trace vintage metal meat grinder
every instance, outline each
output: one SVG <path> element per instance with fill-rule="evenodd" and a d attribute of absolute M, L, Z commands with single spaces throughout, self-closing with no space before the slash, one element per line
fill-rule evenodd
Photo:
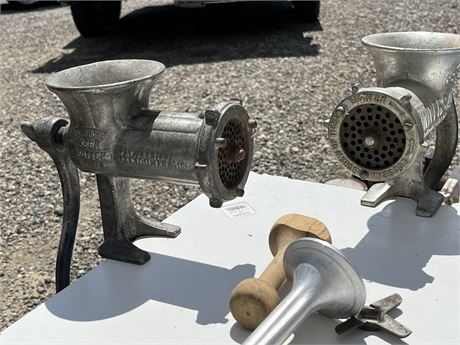
<path fill-rule="evenodd" d="M 156 61 L 140 60 L 115 60 L 95 63 L 68 69 L 52 75 L 46 84 L 63 102 L 70 116 L 70 123 L 63 118 L 46 118 L 34 125 L 26 123 L 21 126 L 24 133 L 51 156 L 56 165 L 62 185 L 64 204 L 64 213 L 56 266 L 56 285 L 58 291 L 69 284 L 70 263 L 79 214 L 79 170 L 96 173 L 105 242 L 99 247 L 99 254 L 104 257 L 142 265 L 150 259 L 149 254 L 133 245 L 132 241 L 143 236 L 166 236 L 175 237 L 181 232 L 178 226 L 143 218 L 136 213 L 131 198 L 129 178 L 153 179 L 186 184 L 198 184 L 209 198 L 211 207 L 220 207 L 223 202 L 243 195 L 252 160 L 253 150 L 253 138 L 256 122 L 251 120 L 239 101 L 223 102 L 214 108 L 194 113 L 181 113 L 148 109 L 150 93 L 155 81 L 165 69 L 164 65 Z"/>
<path fill-rule="evenodd" d="M 360 201 L 362 205 L 374 207 L 384 200 L 398 196 L 410 198 L 417 202 L 416 215 L 428 217 L 432 216 L 443 202 L 443 196 L 435 190 L 451 162 L 456 150 L 458 131 L 457 115 L 452 93 L 452 89 L 460 63 L 460 35 L 443 33 L 422 32 L 377 33 L 365 37 L 361 40 L 373 57 L 377 72 L 378 86 L 363 88 L 357 85 L 352 88 L 352 95 L 341 101 L 334 110 L 328 124 L 329 141 L 334 154 L 347 170 L 364 180 L 380 182 L 373 185 Z M 436 134 L 435 150 L 431 161 L 426 169 L 423 168 L 424 156 L 428 148 L 426 140 L 433 130 Z"/>

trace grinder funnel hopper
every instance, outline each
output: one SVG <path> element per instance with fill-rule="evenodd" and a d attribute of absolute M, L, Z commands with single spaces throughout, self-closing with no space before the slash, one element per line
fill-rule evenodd
<path fill-rule="evenodd" d="M 109 126 L 120 126 L 127 125 L 132 117 L 139 115 L 140 111 L 148 108 L 150 93 L 154 83 L 165 70 L 165 66 L 161 62 L 146 60 L 117 60 L 113 61 L 105 61 L 71 68 L 51 75 L 46 82 L 47 87 L 52 91 L 57 94 L 65 106 L 71 121 L 71 127 L 89 127 L 104 130 Z"/>
<path fill-rule="evenodd" d="M 429 32 L 393 32 L 368 35 L 361 40 L 363 44 L 373 57 L 377 75 L 378 86 L 385 87 L 397 86 L 405 87 L 415 93 L 426 106 L 438 100 L 451 100 L 453 83 L 455 79 L 457 69 L 460 67 L 460 35 L 447 33 Z"/>

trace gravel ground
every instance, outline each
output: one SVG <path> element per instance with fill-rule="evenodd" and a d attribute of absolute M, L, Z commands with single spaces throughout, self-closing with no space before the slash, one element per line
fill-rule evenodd
<path fill-rule="evenodd" d="M 357 82 L 367 85 L 375 82 L 375 72 L 369 57 L 360 44 L 360 37 L 373 32 L 417 30 L 460 32 L 459 16 L 460 4 L 459 0 L 401 1 L 332 1 L 322 1 L 320 24 L 308 25 L 293 22 L 285 5 L 218 5 L 203 9 L 180 9 L 145 1 L 124 1 L 120 32 L 107 37 L 83 39 L 74 27 L 68 7 L 51 7 L 24 12 L 5 12 L 0 15 L 0 250 L 1 303 L 0 308 L 0 330 L 54 294 L 54 263 L 60 228 L 61 194 L 58 177 L 50 158 L 19 131 L 20 121 L 36 121 L 45 116 L 66 117 L 66 113 L 58 98 L 46 89 L 44 82 L 50 73 L 72 66 L 99 60 L 118 58 L 144 58 L 162 61 L 168 68 L 154 90 L 150 103 L 158 109 L 189 111 L 212 105 L 232 97 L 241 97 L 249 113 L 259 122 L 253 171 L 316 181 L 322 181 L 345 174 L 329 153 L 325 130 L 317 120 L 327 117 L 337 102 L 348 93 L 350 84 Z M 94 175 L 81 174 L 82 192 L 81 214 L 73 264 L 73 279 L 79 277 L 98 263 L 97 246 L 103 241 Z M 163 219 L 200 193 L 199 188 L 167 185 L 157 182 L 136 181 L 133 186 L 136 204 L 142 214 Z M 454 91 L 459 104 L 459 86 Z"/>

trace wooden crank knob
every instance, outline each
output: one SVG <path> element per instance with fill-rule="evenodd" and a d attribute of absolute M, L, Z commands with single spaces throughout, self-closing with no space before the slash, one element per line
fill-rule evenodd
<path fill-rule="evenodd" d="M 241 326 L 250 330 L 254 330 L 268 315 L 278 304 L 280 299 L 277 291 L 286 279 L 283 267 L 283 258 L 284 252 L 290 243 L 302 237 L 314 237 L 332 243 L 331 236 L 326 226 L 317 219 L 297 214 L 288 214 L 278 219 L 272 227 L 269 237 L 269 245 L 274 258 L 265 269 L 259 278 L 248 278 L 239 283 L 233 290 L 230 299 L 230 310 L 233 316 Z"/>

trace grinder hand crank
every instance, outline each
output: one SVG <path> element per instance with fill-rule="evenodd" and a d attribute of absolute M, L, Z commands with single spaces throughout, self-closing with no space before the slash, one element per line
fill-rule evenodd
<path fill-rule="evenodd" d="M 325 225 L 317 219 L 297 214 L 289 214 L 280 218 L 274 223 L 269 236 L 269 245 L 274 258 L 266 268 L 259 278 L 249 278 L 241 282 L 233 289 L 230 300 L 230 309 L 235 319 L 244 327 L 250 330 L 254 330 L 278 304 L 280 299 L 277 291 L 286 280 L 286 276 L 283 267 L 283 256 L 285 251 L 289 244 L 302 237 L 312 237 L 321 239 L 331 243 L 331 236 Z"/>

